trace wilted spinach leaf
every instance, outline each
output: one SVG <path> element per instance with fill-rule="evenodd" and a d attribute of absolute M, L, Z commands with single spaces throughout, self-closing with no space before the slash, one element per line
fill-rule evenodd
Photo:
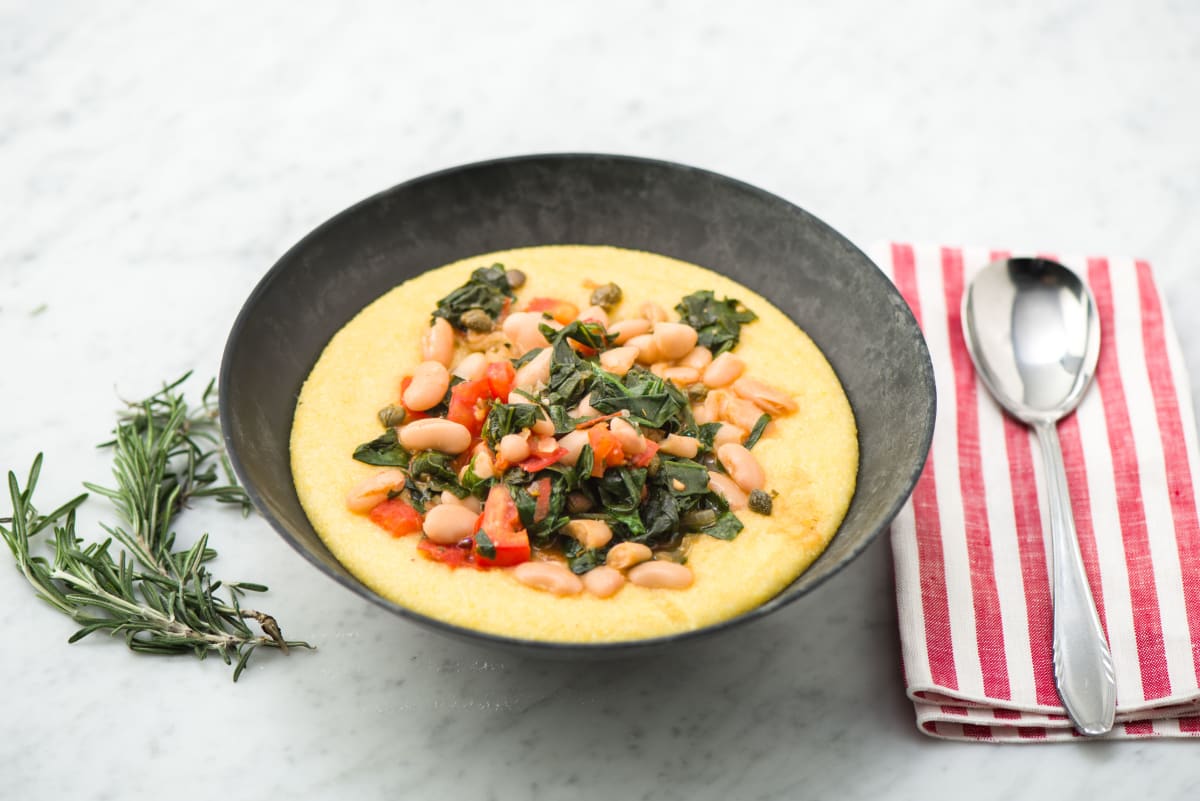
<path fill-rule="evenodd" d="M 765 413 L 759 417 L 743 445 L 748 449 L 752 448 L 758 441 L 761 437 L 766 427 L 771 421 L 770 416 Z"/>
<path fill-rule="evenodd" d="M 513 433 L 518 433 L 523 429 L 532 427 L 542 416 L 541 408 L 537 404 L 525 403 L 508 404 L 494 403 L 485 420 L 483 430 L 484 436 L 490 446 L 494 449 L 503 436 Z"/>
<path fill-rule="evenodd" d="M 411 456 L 408 451 L 399 443 L 396 430 L 392 428 L 370 442 L 358 446 L 353 453 L 353 459 L 372 465 L 408 467 Z"/>
<path fill-rule="evenodd" d="M 718 302 L 712 290 L 701 290 L 684 297 L 675 309 L 680 315 L 683 322 L 699 331 L 698 345 L 709 348 L 715 356 L 736 346 L 739 339 L 741 325 L 757 320 L 757 316 L 738 301 L 727 297 Z"/>
<path fill-rule="evenodd" d="M 503 265 L 497 263 L 489 267 L 483 267 L 475 269 L 466 283 L 438 301 L 437 308 L 433 313 L 433 317 L 443 317 L 456 328 L 463 329 L 461 318 L 463 313 L 471 309 L 482 309 L 494 322 L 503 311 L 505 299 L 515 299 Z"/>

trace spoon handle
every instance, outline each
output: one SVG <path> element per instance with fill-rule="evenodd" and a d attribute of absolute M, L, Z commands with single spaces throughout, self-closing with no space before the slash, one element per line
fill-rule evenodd
<path fill-rule="evenodd" d="M 1057 689 L 1070 718 L 1080 732 L 1086 735 L 1105 734 L 1112 728 L 1115 710 L 1115 676 L 1111 654 L 1102 629 L 1084 568 L 1069 498 L 1065 469 L 1056 424 L 1048 421 L 1036 423 L 1035 428 L 1045 469 L 1052 548 L 1053 638 L 1054 669 Z"/>

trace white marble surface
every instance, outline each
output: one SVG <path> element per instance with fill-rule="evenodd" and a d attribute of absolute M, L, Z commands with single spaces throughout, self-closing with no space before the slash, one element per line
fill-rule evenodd
<path fill-rule="evenodd" d="M 603 151 L 669 158 L 724 172 L 788 197 L 864 244 L 883 237 L 1140 255 L 1156 262 L 1193 374 L 1200 377 L 1200 117 L 1200 5 L 1177 2 L 867 3 L 473 3 L 442 11 L 427 3 L 0 3 L 0 468 L 24 470 L 38 449 L 47 452 L 43 498 L 67 497 L 83 478 L 105 478 L 105 457 L 92 449 L 110 427 L 116 393 L 135 398 L 186 368 L 215 375 L 225 335 L 244 297 L 275 259 L 310 228 L 354 200 L 416 174 L 481 158 L 542 151 Z M 319 643 L 318 653 L 257 659 L 237 686 L 219 664 L 140 658 L 101 638 L 67 647 L 71 625 L 35 601 L 11 568 L 0 572 L 0 796 L 13 799 L 177 797 L 372 798 L 1004 798 L 1197 797 L 1195 743 L 1141 742 L 1015 747 L 936 743 L 916 733 L 899 677 L 890 552 L 882 541 L 817 594 L 752 627 L 653 659 L 597 665 L 533 662 L 445 640 L 392 617 L 321 577 L 260 520 L 198 512 L 183 531 L 212 530 L 220 573 L 271 584 L 263 604 L 292 634 Z"/>

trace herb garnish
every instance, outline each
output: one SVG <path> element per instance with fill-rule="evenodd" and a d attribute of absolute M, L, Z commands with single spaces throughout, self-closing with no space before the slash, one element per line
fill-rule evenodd
<path fill-rule="evenodd" d="M 699 333 L 698 344 L 711 350 L 714 356 L 731 349 L 738 344 L 741 325 L 755 321 L 758 317 L 738 301 L 727 297 L 718 302 L 712 290 L 701 290 L 684 297 L 675 308 L 681 317 L 681 321 L 695 328 Z"/>
<path fill-rule="evenodd" d="M 466 283 L 438 301 L 437 308 L 433 313 L 433 317 L 443 317 L 452 325 L 461 330 L 467 329 L 462 320 L 462 314 L 478 308 L 494 321 L 500 316 L 505 307 L 505 301 L 515 299 L 504 265 L 496 263 L 490 267 L 483 267 L 475 269 Z"/>
<path fill-rule="evenodd" d="M 42 464 L 42 454 L 36 456 L 23 489 L 12 472 L 7 475 L 13 516 L 0 520 L 0 535 L 10 548 L 19 569 L 41 599 L 82 626 L 68 641 L 73 643 L 99 630 L 124 637 L 129 648 L 140 653 L 218 655 L 228 664 L 236 663 L 232 677 L 236 682 L 257 647 L 275 647 L 287 654 L 289 647 L 312 647 L 301 641 L 285 640 L 273 616 L 239 605 L 245 593 L 266 591 L 259 583 L 215 581 L 206 564 L 217 556 L 204 534 L 190 547 L 177 550 L 172 525 L 184 508 L 204 498 L 237 505 L 247 515 L 252 508 L 244 490 L 238 486 L 222 447 L 211 381 L 202 395 L 199 408 L 192 409 L 177 389 L 189 376 L 185 376 L 120 414 L 115 439 L 104 445 L 113 447 L 115 489 L 85 483 L 87 488 L 113 501 L 122 522 L 103 526 L 110 536 L 99 542 L 86 542 L 76 534 L 76 511 L 89 496 L 80 495 L 43 516 L 32 503 Z M 49 557 L 33 552 L 36 534 L 53 531 Z M 254 619 L 263 633 L 255 634 L 245 620 Z M 224 585 L 229 600 L 215 594 Z"/>

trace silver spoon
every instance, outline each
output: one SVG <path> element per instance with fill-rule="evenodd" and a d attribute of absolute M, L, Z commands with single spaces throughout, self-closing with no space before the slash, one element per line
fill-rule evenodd
<path fill-rule="evenodd" d="M 974 278 L 963 297 L 962 316 L 963 334 L 976 369 L 989 391 L 1010 414 L 1035 429 L 1045 469 L 1052 551 L 1053 647 L 1056 687 L 1072 723 L 1085 735 L 1105 734 L 1112 728 L 1115 709 L 1115 679 L 1112 658 L 1097 614 L 1080 553 L 1056 423 L 1076 407 L 1093 377 L 1099 353 L 1100 333 L 1094 298 L 1082 280 L 1065 266 L 1046 259 L 1014 258 L 992 262 Z"/>

